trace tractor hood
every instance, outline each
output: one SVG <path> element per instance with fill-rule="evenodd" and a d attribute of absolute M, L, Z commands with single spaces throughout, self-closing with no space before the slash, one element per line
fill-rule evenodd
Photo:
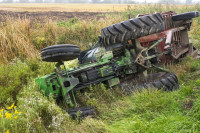
<path fill-rule="evenodd" d="M 122 49 L 124 45 L 120 44 L 113 44 L 115 45 L 110 45 L 106 47 L 100 47 L 100 46 L 93 48 L 94 49 L 84 51 L 80 53 L 80 55 L 79 60 L 80 64 L 90 63 L 92 62 L 96 62 L 97 60 L 95 55 L 103 50 L 110 51 L 112 51 L 114 55 L 119 54 Z"/>

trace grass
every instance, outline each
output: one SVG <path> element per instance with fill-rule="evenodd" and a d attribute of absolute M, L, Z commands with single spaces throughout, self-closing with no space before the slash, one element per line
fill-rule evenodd
<path fill-rule="evenodd" d="M 20 58 L 22 60 L 29 58 L 36 59 L 39 55 L 39 51 L 43 48 L 51 45 L 60 44 L 74 44 L 79 45 L 82 50 L 89 48 L 89 42 L 94 43 L 98 40 L 98 36 L 100 32 L 101 28 L 113 23 L 119 22 L 123 18 L 122 14 L 117 17 L 110 20 L 111 16 L 104 18 L 108 21 L 102 21 L 94 20 L 89 22 L 84 20 L 73 19 L 69 21 L 64 21 L 56 23 L 49 20 L 44 24 L 36 23 L 32 24 L 29 19 L 19 19 L 15 20 L 8 18 L 6 25 L 2 24 L 0 27 L 1 35 L 0 33 L 1 44 L 0 63 L 5 63 L 16 57 Z"/>
<path fill-rule="evenodd" d="M 95 43 L 102 27 L 127 19 L 128 13 L 133 17 L 140 13 L 157 12 L 170 10 L 174 10 L 179 13 L 194 10 L 200 10 L 199 5 L 191 6 L 147 5 L 134 5 L 134 7 L 130 7 L 123 13 L 107 15 L 103 20 L 95 20 L 88 21 L 75 18 L 69 21 L 55 22 L 47 20 L 45 24 L 36 23 L 32 23 L 27 19 L 18 19 L 14 20 L 10 18 L 5 23 L 0 26 L 0 47 L 1 45 L 0 57 L 0 132 L 64 132 L 81 132 L 85 133 L 92 132 L 150 132 L 172 132 L 200 132 L 200 112 L 200 95 L 199 91 L 200 80 L 199 76 L 200 72 L 200 61 L 188 58 L 176 65 L 169 66 L 169 69 L 177 74 L 179 78 L 180 89 L 172 92 L 153 91 L 147 90 L 140 92 L 135 92 L 134 94 L 127 96 L 118 88 L 108 89 L 102 84 L 88 88 L 86 92 L 77 94 L 78 99 L 82 105 L 95 107 L 97 113 L 96 118 L 87 118 L 80 122 L 71 120 L 69 116 L 62 107 L 57 105 L 51 96 L 48 100 L 40 91 L 33 81 L 36 77 L 53 72 L 54 64 L 42 62 L 39 56 L 40 49 L 47 46 L 59 43 L 71 43 L 79 45 L 82 50 L 87 49 L 89 42 Z M 200 18 L 194 20 L 190 33 L 190 37 L 195 46 L 199 48 L 200 34 L 199 35 L 200 25 Z M 72 66 L 78 61 L 74 61 L 65 65 Z M 16 5 L 19 7 L 28 5 Z M 7 5 L 11 7 L 15 5 Z M 16 109 L 20 113 L 16 113 Z"/>
<path fill-rule="evenodd" d="M 16 120 L 14 117 L 15 109 L 10 110 L 3 110 L 4 118 L 0 119 L 0 123 L 6 123 L 2 128 L 0 125 L 0 131 L 5 131 L 9 129 L 12 132 L 84 132 L 167 132 L 165 133 L 174 132 L 199 132 L 199 117 L 200 119 L 199 111 L 200 105 L 199 107 L 200 95 L 199 90 L 200 80 L 199 76 L 200 68 L 194 70 L 182 68 L 185 70 L 185 77 L 179 78 L 180 85 L 180 89 L 172 92 L 168 92 L 144 90 L 141 92 L 136 92 L 130 96 L 126 96 L 118 89 L 107 89 L 103 86 L 99 85 L 82 94 L 78 94 L 79 100 L 83 100 L 85 105 L 96 106 L 97 114 L 96 118 L 87 118 L 79 123 L 70 120 L 68 114 L 57 105 L 55 103 L 54 98 L 47 99 L 38 89 L 31 78 L 29 81 L 17 95 L 17 108 L 21 113 Z M 5 113 L 8 111 L 14 115 L 11 119 L 6 118 Z M 199 60 L 190 60 L 189 63 L 199 64 Z"/>
<path fill-rule="evenodd" d="M 7 64 L 1 64 L 0 71 L 1 75 L 0 76 L 0 92 L 1 90 L 0 97 L 0 104 L 1 106 L 5 105 L 9 105 L 17 101 L 16 98 L 16 96 L 20 90 L 22 90 L 23 87 L 27 85 L 29 81 L 41 74 L 41 75 L 50 73 L 53 71 L 54 67 L 53 63 L 51 64 L 35 60 L 32 59 L 26 60 L 22 62 L 22 61 L 18 59 L 15 59 L 13 60 Z"/>
<path fill-rule="evenodd" d="M 198 122 L 199 124 L 199 118 L 198 120 L 199 115 L 198 110 L 199 112 L 199 85 L 196 83 L 199 81 L 199 77 L 194 78 L 193 81 L 188 79 L 191 77 L 187 77 L 189 78 L 184 78 L 184 80 L 189 80 L 186 82 L 182 82 L 179 90 L 171 92 L 151 91 L 146 90 L 141 93 L 137 93 L 130 97 L 123 99 L 123 103 L 126 103 L 121 107 L 120 104 L 116 104 L 116 106 L 112 108 L 111 112 L 115 112 L 108 116 L 109 120 L 107 124 L 111 130 L 111 132 L 164 132 L 168 133 L 179 132 L 199 132 L 200 128 Z M 198 72 L 196 70 L 193 74 Z"/>

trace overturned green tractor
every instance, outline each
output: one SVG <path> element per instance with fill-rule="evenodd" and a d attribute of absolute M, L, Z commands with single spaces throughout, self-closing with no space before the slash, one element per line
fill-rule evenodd
<path fill-rule="evenodd" d="M 192 22 L 192 18 L 199 16 L 199 12 L 191 12 L 177 15 L 173 12 L 166 12 L 164 13 L 160 13 L 145 15 L 140 15 L 136 18 L 131 19 L 117 24 L 112 25 L 102 29 L 102 34 L 96 44 L 91 49 L 80 52 L 78 45 L 66 44 L 55 45 L 44 48 L 41 53 L 43 61 L 52 62 L 57 62 L 54 73 L 41 77 L 37 78 L 36 82 L 47 97 L 51 95 L 56 99 L 63 99 L 66 104 L 71 108 L 68 112 L 75 119 L 77 111 L 81 111 L 81 118 L 90 115 L 94 115 L 94 109 L 89 107 L 84 107 L 78 108 L 79 106 L 76 100 L 76 92 L 93 84 L 103 83 L 108 87 L 120 86 L 125 92 L 131 92 L 135 89 L 148 88 L 154 88 L 166 90 L 179 89 L 178 80 L 176 75 L 158 66 L 161 64 L 167 63 L 167 61 L 176 61 L 188 55 L 199 55 L 198 50 L 190 44 L 186 38 L 183 38 L 177 42 L 176 38 L 168 36 L 174 36 L 174 32 L 180 33 L 184 37 L 188 37 L 187 34 Z M 80 63 L 77 67 L 66 69 L 64 61 L 72 60 L 78 58 Z M 148 70 L 153 68 L 157 69 L 160 72 L 154 73 L 147 73 Z M 185 49 L 180 49 L 178 55 L 174 57 L 174 51 L 179 48 L 183 48 Z M 167 27 L 166 22 L 174 23 L 174 27 Z M 146 42 L 142 41 L 146 38 Z M 144 46 L 147 42 L 149 44 Z"/>

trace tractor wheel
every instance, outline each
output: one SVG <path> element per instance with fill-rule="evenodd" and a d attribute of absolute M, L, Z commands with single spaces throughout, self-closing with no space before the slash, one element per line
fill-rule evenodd
<path fill-rule="evenodd" d="M 47 47 L 42 49 L 41 54 L 42 60 L 48 62 L 55 62 L 66 61 L 78 58 L 80 54 L 80 50 L 78 46 L 77 45 L 67 44 L 63 44 L 61 45 L 55 45 Z"/>
<path fill-rule="evenodd" d="M 139 77 L 139 76 L 133 79 L 122 83 L 120 86 L 126 93 L 129 93 L 135 90 L 140 90 L 144 88 L 149 89 L 163 89 L 165 91 L 171 91 L 179 88 L 179 85 L 177 77 L 174 73 L 168 72 L 161 72 L 157 73 L 149 74 L 146 78 L 142 77 Z"/>
<path fill-rule="evenodd" d="M 156 14 L 147 15 L 140 17 L 127 20 L 120 23 L 114 24 L 105 28 L 104 27 L 101 31 L 102 42 L 104 46 L 109 45 L 117 43 L 127 43 L 128 41 L 129 40 L 134 39 L 148 35 L 155 33 L 157 33 L 165 30 L 165 27 L 162 15 L 160 13 L 156 13 Z"/>
<path fill-rule="evenodd" d="M 90 116 L 94 117 L 95 115 L 95 110 L 93 108 L 89 107 L 80 107 L 82 108 L 77 108 L 68 110 L 68 113 L 72 118 L 74 121 L 77 117 L 78 114 L 79 116 L 79 120 L 84 118 Z M 80 112 L 80 114 L 77 113 Z"/>
<path fill-rule="evenodd" d="M 194 12 L 190 12 L 179 14 L 177 14 L 172 16 L 172 20 L 175 21 L 186 20 L 194 18 L 199 16 L 199 12 L 197 11 L 192 11 Z"/>

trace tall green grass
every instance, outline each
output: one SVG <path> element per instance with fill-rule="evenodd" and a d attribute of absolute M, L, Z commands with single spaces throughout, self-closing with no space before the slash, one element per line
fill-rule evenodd
<path fill-rule="evenodd" d="M 48 63 L 43 62 L 31 59 L 28 59 L 22 62 L 20 59 L 15 59 L 13 60 L 7 64 L 1 64 L 0 71 L 0 93 L 0 106 L 6 105 L 8 104 L 9 105 L 16 102 L 17 101 L 16 96 L 20 90 L 22 90 L 23 87 L 27 85 L 30 80 L 35 80 L 32 78 L 36 78 L 39 75 L 44 75 L 50 73 L 54 70 L 54 64 Z"/>
<path fill-rule="evenodd" d="M 167 132 L 165 133 L 174 132 L 199 132 L 200 116 L 199 111 L 200 107 L 199 100 L 200 95 L 199 91 L 200 80 L 199 76 L 200 72 L 200 68 L 193 70 L 186 67 L 183 73 L 184 77 L 179 78 L 180 89 L 170 92 L 163 92 L 160 90 L 144 90 L 141 92 L 136 92 L 128 96 L 125 96 L 120 88 L 107 89 L 103 84 L 98 85 L 94 87 L 86 89 L 85 93 L 78 93 L 77 96 L 80 101 L 80 104 L 84 106 L 93 106 L 96 110 L 96 118 L 87 118 L 80 122 L 71 120 L 68 114 L 58 106 L 52 97 L 48 99 L 42 94 L 32 79 L 25 84 L 17 95 L 17 110 L 21 112 L 21 113 L 16 120 L 13 116 L 11 119 L 7 119 L 4 113 L 9 111 L 14 117 L 14 109 L 12 110 L 5 109 L 3 113 L 4 117 L 0 119 L 0 123 L 5 124 L 0 127 L 0 131 L 6 131 L 9 129 L 10 132 L 84 132 L 82 133 L 91 132 L 156 132 Z M 200 64 L 199 60 L 188 60 L 188 64 Z"/>

